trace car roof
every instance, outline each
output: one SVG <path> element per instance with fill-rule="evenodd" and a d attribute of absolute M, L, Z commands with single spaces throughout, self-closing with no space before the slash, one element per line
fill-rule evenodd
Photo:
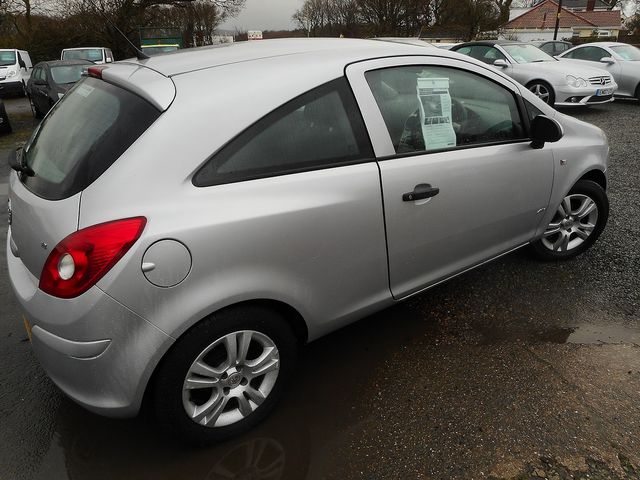
<path fill-rule="evenodd" d="M 88 46 L 84 47 L 80 47 L 64 48 L 63 51 L 81 50 L 90 49 L 107 49 L 107 47 Z"/>
<path fill-rule="evenodd" d="M 93 65 L 94 63 L 86 60 L 82 60 L 78 59 L 79 60 L 60 60 L 42 61 L 35 65 L 36 67 L 46 65 L 50 67 L 59 66 L 85 65 Z"/>
<path fill-rule="evenodd" d="M 453 48 L 459 48 L 467 46 L 492 46 L 499 45 L 497 46 L 510 45 L 528 45 L 524 42 L 505 40 L 484 40 L 482 41 L 475 41 L 462 43 Z"/>
<path fill-rule="evenodd" d="M 594 46 L 608 47 L 615 46 L 620 46 L 631 45 L 626 43 L 620 42 L 590 42 L 584 44 L 578 45 L 575 47 Z"/>
<path fill-rule="evenodd" d="M 430 48 L 427 44 L 423 46 L 387 41 L 337 38 L 292 38 L 267 40 L 238 42 L 214 46 L 185 49 L 141 60 L 129 59 L 118 63 L 138 63 L 168 77 L 195 71 L 227 65 L 266 59 L 283 58 L 286 68 L 296 68 L 296 64 L 315 61 L 320 61 L 335 65 L 341 64 L 342 68 L 347 64 L 372 58 L 402 55 L 427 55 L 449 57 L 453 55 L 445 50 Z"/>

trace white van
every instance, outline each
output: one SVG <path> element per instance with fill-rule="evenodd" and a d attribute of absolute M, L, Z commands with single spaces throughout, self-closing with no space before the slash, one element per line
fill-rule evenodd
<path fill-rule="evenodd" d="M 0 95 L 13 94 L 25 95 L 25 86 L 30 77 L 31 71 L 33 67 L 32 62 L 29 55 L 26 51 L 14 49 L 0 49 Z"/>
<path fill-rule="evenodd" d="M 112 52 L 109 48 L 101 47 L 79 47 L 73 48 L 63 49 L 61 53 L 61 60 L 87 60 L 97 64 L 112 63 L 114 59 Z"/>

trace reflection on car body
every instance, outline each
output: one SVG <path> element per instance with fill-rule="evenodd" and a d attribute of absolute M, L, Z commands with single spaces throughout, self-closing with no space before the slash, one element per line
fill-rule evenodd
<path fill-rule="evenodd" d="M 67 395 L 90 410 L 110 416 L 133 416 L 147 397 L 159 424 L 170 434 L 198 444 L 224 439 L 252 428 L 272 410 L 292 375 L 299 346 L 529 243 L 542 259 L 570 259 L 592 246 L 609 218 L 606 192 L 608 145 L 602 130 L 559 113 L 510 78 L 477 60 L 446 51 L 390 42 L 336 39 L 287 39 L 194 50 L 88 68 L 88 75 L 56 104 L 13 163 L 9 194 L 13 219 L 7 239 L 7 261 L 12 287 L 33 331 L 32 347 L 51 378 Z M 421 106 L 420 87 L 436 85 L 439 98 L 432 111 Z M 296 69 L 290 69 L 291 55 L 296 55 Z M 430 114 L 439 120 L 426 126 Z"/>

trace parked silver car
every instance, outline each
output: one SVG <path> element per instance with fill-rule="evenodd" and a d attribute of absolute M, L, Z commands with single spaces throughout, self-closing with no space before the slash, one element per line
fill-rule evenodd
<path fill-rule="evenodd" d="M 591 105 L 612 102 L 617 86 L 613 78 L 605 70 L 582 65 L 569 65 L 554 58 L 533 45 L 518 42 L 516 41 L 490 41 L 470 42 L 453 47 L 452 50 L 470 56 L 495 67 L 524 85 L 547 104 L 558 106 L 568 106 Z"/>
<path fill-rule="evenodd" d="M 95 67 L 53 107 L 22 151 L 11 158 L 7 258 L 11 284 L 24 312 L 34 351 L 52 380 L 71 398 L 92 411 L 111 416 L 135 416 L 145 397 L 161 425 L 174 435 L 199 443 L 225 438 L 251 428 L 269 413 L 294 372 L 299 346 L 529 243 L 543 259 L 562 260 L 576 256 L 594 243 L 607 224 L 607 142 L 602 130 L 557 112 L 508 77 L 471 58 L 441 50 L 389 42 L 337 39 L 293 39 L 241 43 Z"/>
<path fill-rule="evenodd" d="M 640 100 L 640 49 L 629 44 L 613 42 L 596 42 L 577 46 L 559 56 L 561 61 L 569 63 L 592 66 L 596 66 L 607 71 L 614 79 L 618 86 L 616 96 L 635 98 Z"/>

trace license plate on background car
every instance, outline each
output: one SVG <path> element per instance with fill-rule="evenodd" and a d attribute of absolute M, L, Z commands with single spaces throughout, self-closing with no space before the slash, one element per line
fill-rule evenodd
<path fill-rule="evenodd" d="M 612 93 L 612 89 L 598 89 L 596 92 L 596 96 L 604 96 L 611 95 Z"/>

